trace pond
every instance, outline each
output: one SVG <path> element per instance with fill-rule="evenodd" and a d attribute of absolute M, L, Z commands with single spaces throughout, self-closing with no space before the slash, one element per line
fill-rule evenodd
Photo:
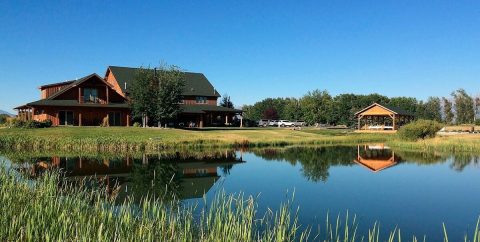
<path fill-rule="evenodd" d="M 347 212 L 351 215 L 355 214 L 359 223 L 359 232 L 364 235 L 375 222 L 380 223 L 381 230 L 387 232 L 401 227 L 402 237 L 411 239 L 411 234 L 421 238 L 425 235 L 428 241 L 440 241 L 443 237 L 442 222 L 446 224 L 450 240 L 455 241 L 462 240 L 465 233 L 471 235 L 480 214 L 480 156 L 464 154 L 423 153 L 395 150 L 381 144 L 370 145 L 303 148 L 299 147 L 245 150 L 183 151 L 150 155 L 119 155 L 71 156 L 51 154 L 47 155 L 4 154 L 15 169 L 24 173 L 33 180 L 48 169 L 62 169 L 65 173 L 65 181 L 78 182 L 86 177 L 91 177 L 91 185 L 98 183 L 105 184 L 110 193 L 120 201 L 129 195 L 138 198 L 148 193 L 158 196 L 173 195 L 187 203 L 204 203 L 202 196 L 209 200 L 222 191 L 229 193 L 242 193 L 257 197 L 260 212 L 268 208 L 277 209 L 282 202 L 292 199 L 295 207 L 299 207 L 299 224 L 315 226 L 325 224 L 327 213 L 333 220 L 339 215 L 344 218 Z"/>

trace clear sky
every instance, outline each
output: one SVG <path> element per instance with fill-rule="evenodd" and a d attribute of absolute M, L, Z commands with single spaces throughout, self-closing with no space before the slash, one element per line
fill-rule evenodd
<path fill-rule="evenodd" d="M 0 109 L 11 111 L 13 107 L 39 98 L 38 85 L 78 78 L 94 72 L 103 76 L 108 65 L 130 66 L 157 65 L 162 61 L 180 66 L 185 70 L 204 73 L 220 92 L 229 94 L 236 105 L 251 104 L 266 97 L 300 97 L 309 90 L 326 89 L 332 94 L 347 93 L 365 94 L 375 92 L 389 96 L 413 96 L 423 100 L 429 96 L 444 96 L 461 86 L 474 95 L 480 93 L 480 1 L 405 1 L 277 1 L 225 1 L 76 1 L 0 1 Z"/>

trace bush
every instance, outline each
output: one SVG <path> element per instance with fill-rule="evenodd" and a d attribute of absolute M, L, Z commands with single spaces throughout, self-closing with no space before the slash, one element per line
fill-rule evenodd
<path fill-rule="evenodd" d="M 37 128 L 48 128 L 52 126 L 52 121 L 50 120 L 41 121 L 41 122 L 33 120 L 23 121 L 18 119 L 14 119 L 12 120 L 11 120 L 9 125 L 10 127 L 19 128 L 26 128 L 30 129 Z"/>
<path fill-rule="evenodd" d="M 19 119 L 12 119 L 10 122 L 9 126 L 12 127 L 16 128 L 20 128 L 24 127 L 25 123 L 25 122 Z"/>
<path fill-rule="evenodd" d="M 399 137 L 404 140 L 413 141 L 420 139 L 430 138 L 435 137 L 436 133 L 442 128 L 441 124 L 435 121 L 427 120 L 418 120 L 404 126 L 399 129 L 398 134 Z"/>
<path fill-rule="evenodd" d="M 3 124 L 5 124 L 6 123 L 9 116 L 5 114 L 0 114 L 0 125 Z"/>
<path fill-rule="evenodd" d="M 133 125 L 133 127 L 141 127 L 141 124 L 139 122 L 135 122 Z"/>

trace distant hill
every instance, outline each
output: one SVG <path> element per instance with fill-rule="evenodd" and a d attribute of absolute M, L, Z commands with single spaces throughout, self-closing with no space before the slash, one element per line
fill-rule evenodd
<path fill-rule="evenodd" d="M 13 117 L 14 115 L 8 112 L 1 110 L 0 109 L 0 114 L 5 114 L 10 116 Z"/>

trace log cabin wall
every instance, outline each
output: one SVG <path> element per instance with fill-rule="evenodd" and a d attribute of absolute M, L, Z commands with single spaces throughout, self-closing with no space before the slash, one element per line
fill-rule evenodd
<path fill-rule="evenodd" d="M 113 112 L 119 112 L 121 121 L 120 122 L 120 126 L 129 126 L 130 124 L 128 120 L 130 116 L 130 110 L 128 109 L 101 108 L 81 107 L 50 107 L 47 106 L 43 107 L 36 107 L 35 112 L 33 119 L 39 121 L 51 120 L 54 126 L 64 125 L 60 123 L 59 116 L 59 112 L 64 111 L 69 111 L 73 112 L 74 121 L 73 126 L 101 126 L 105 118 Z"/>
<path fill-rule="evenodd" d="M 58 85 L 54 85 L 42 87 L 40 87 L 41 93 L 41 99 L 45 99 L 50 97 L 52 95 L 65 88 L 71 84 L 60 84 Z"/>
<path fill-rule="evenodd" d="M 119 85 L 115 77 L 112 72 L 108 69 L 107 72 L 105 79 L 106 82 L 112 85 L 114 90 L 123 96 L 124 95 L 122 89 Z"/>

